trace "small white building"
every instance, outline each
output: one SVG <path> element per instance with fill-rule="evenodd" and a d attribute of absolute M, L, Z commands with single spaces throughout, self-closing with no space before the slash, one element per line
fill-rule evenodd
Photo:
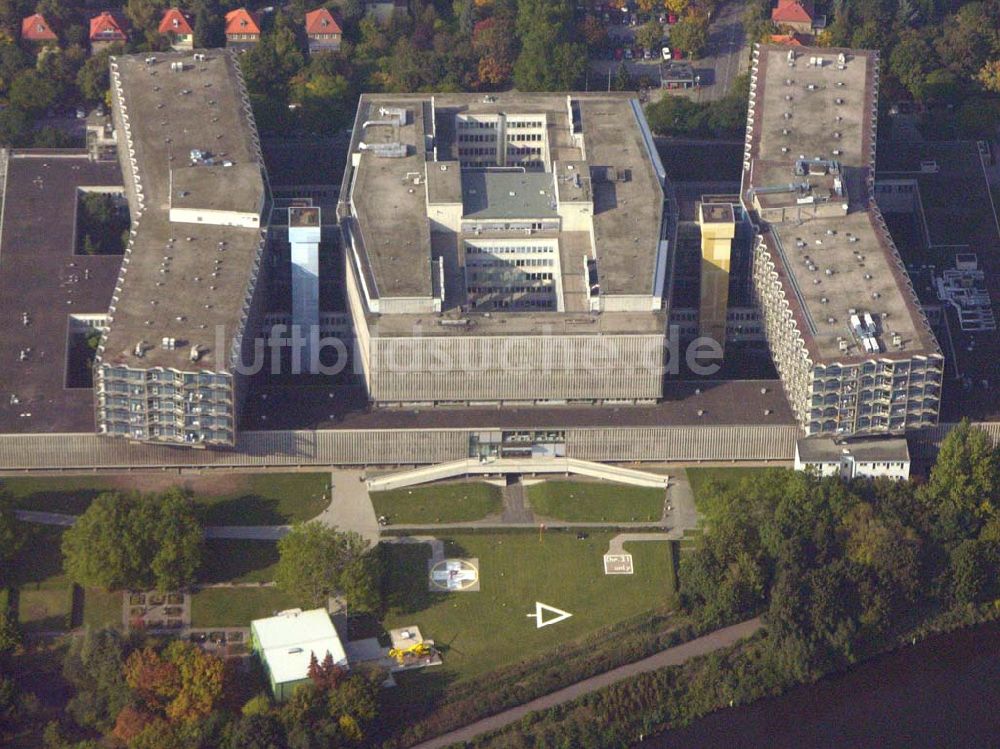
<path fill-rule="evenodd" d="M 251 621 L 251 644 L 253 651 L 258 654 L 268 676 L 275 699 L 286 700 L 298 685 L 309 681 L 308 670 L 313 656 L 321 663 L 330 653 L 335 664 L 348 669 L 348 660 L 340 639 L 327 611 L 320 609 L 306 611 L 291 609 L 268 618 Z"/>
<path fill-rule="evenodd" d="M 838 476 L 844 479 L 886 477 L 899 480 L 908 479 L 910 474 L 910 457 L 906 440 L 901 438 L 855 441 L 840 444 L 829 438 L 806 438 L 797 441 L 794 466 L 796 470 L 812 470 L 821 476 Z"/>

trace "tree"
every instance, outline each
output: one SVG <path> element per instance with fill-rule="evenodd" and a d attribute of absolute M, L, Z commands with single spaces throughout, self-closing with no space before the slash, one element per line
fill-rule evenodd
<path fill-rule="evenodd" d="M 691 12 L 682 17 L 671 29 L 670 39 L 673 47 L 682 50 L 694 58 L 700 56 L 708 42 L 708 32 L 709 22 L 707 16 L 698 12 Z"/>
<path fill-rule="evenodd" d="M 974 77 L 991 56 L 998 51 L 998 35 L 996 22 L 990 15 L 984 2 L 967 2 L 952 16 L 947 19 L 937 40 L 936 47 L 943 63 L 955 74 L 965 77 Z"/>
<path fill-rule="evenodd" d="M 512 22 L 505 19 L 493 17 L 475 24 L 472 37 L 472 50 L 479 56 L 478 69 L 478 77 L 482 85 L 489 87 L 497 87 L 507 85 L 512 74 L 515 57 L 515 51 Z"/>
<path fill-rule="evenodd" d="M 996 93 L 1000 93 L 1000 58 L 986 63 L 977 74 L 977 80 L 989 91 Z"/>
<path fill-rule="evenodd" d="M 651 19 L 637 30 L 635 36 L 636 42 L 640 47 L 658 52 L 663 36 L 663 30 L 659 22 L 655 19 Z"/>
<path fill-rule="evenodd" d="M 916 34 L 907 34 L 895 47 L 889 57 L 889 69 L 916 100 L 922 97 L 926 74 L 936 63 L 934 54 L 929 44 L 920 36 Z"/>
<path fill-rule="evenodd" d="M 267 714 L 252 714 L 243 716 L 238 720 L 230 724 L 226 737 L 225 749 L 285 749 L 287 742 L 284 730 L 280 722 L 272 716 Z"/>
<path fill-rule="evenodd" d="M 181 674 L 176 665 L 166 660 L 151 646 L 134 651 L 125 662 L 123 673 L 127 684 L 144 704 L 152 710 L 162 709 L 166 702 L 175 698 L 181 687 Z"/>
<path fill-rule="evenodd" d="M 997 542 L 978 539 L 967 539 L 959 544 L 951 554 L 952 576 L 952 590 L 954 599 L 960 603 L 980 603 L 997 598 L 1000 593 L 997 580 L 1000 572 L 1000 546 Z"/>
<path fill-rule="evenodd" d="M 142 733 L 144 729 L 154 721 L 155 717 L 149 712 L 131 705 L 126 705 L 118 714 L 112 734 L 119 741 L 129 744 Z"/>
<path fill-rule="evenodd" d="M 210 48 L 221 47 L 225 45 L 225 29 L 223 17 L 216 0 L 199 0 L 196 5 L 193 42 L 196 48 Z"/>
<path fill-rule="evenodd" d="M 12 570 L 11 564 L 20 551 L 24 539 L 23 530 L 15 516 L 10 497 L 0 488 L 0 586 L 10 584 L 9 578 Z"/>
<path fill-rule="evenodd" d="M 521 41 L 521 50 L 513 69 L 514 84 L 522 91 L 547 91 L 572 90 L 583 77 L 587 63 L 587 52 L 585 46 L 577 42 L 570 32 L 575 30 L 572 20 L 574 8 L 565 0 L 518 0 L 516 29 Z"/>
<path fill-rule="evenodd" d="M 77 86 L 81 94 L 87 102 L 96 103 L 103 102 L 110 86 L 109 67 L 109 58 L 111 54 L 109 50 L 103 50 L 88 59 L 79 70 L 76 80 Z"/>
<path fill-rule="evenodd" d="M 611 88 L 615 91 L 624 91 L 635 90 L 636 87 L 626 65 L 623 61 L 617 68 L 611 82 Z"/>
<path fill-rule="evenodd" d="M 11 105 L 20 109 L 32 116 L 38 116 L 50 108 L 55 102 L 58 91 L 52 81 L 33 69 L 22 70 L 14 79 L 8 94 Z"/>
<path fill-rule="evenodd" d="M 4 595 L 0 596 L 0 656 L 4 656 L 17 648 L 21 643 L 21 633 L 16 618 L 15 612 L 7 600 L 6 591 Z"/>
<path fill-rule="evenodd" d="M 176 640 L 167 645 L 163 654 L 167 661 L 177 667 L 180 675 L 180 685 L 175 697 L 165 708 L 166 716 L 173 721 L 188 721 L 208 715 L 215 709 L 222 697 L 224 678 L 224 664 L 221 658 L 210 654 L 188 642 Z"/>
<path fill-rule="evenodd" d="M 162 590 L 175 589 L 189 585 L 200 562 L 202 533 L 190 499 L 176 490 L 160 496 L 110 493 L 99 495 L 72 527 L 65 532 L 62 544 L 65 571 L 74 581 L 86 586 L 103 587 L 110 590 L 157 587 Z"/>
<path fill-rule="evenodd" d="M 328 650 L 321 664 L 317 659 L 315 653 L 312 653 L 307 673 L 309 678 L 317 690 L 324 691 L 335 689 L 346 676 L 348 671 L 335 663 L 331 654 Z"/>
<path fill-rule="evenodd" d="M 127 644 L 115 630 L 102 630 L 94 632 L 88 631 L 83 637 L 74 639 L 64 660 L 63 675 L 78 690 L 67 706 L 67 712 L 81 725 L 105 731 L 110 730 L 117 715 L 132 699 L 131 692 L 124 678 L 123 667 L 127 654 Z"/>
<path fill-rule="evenodd" d="M 339 532 L 316 521 L 294 525 L 287 535 L 278 541 L 279 559 L 276 572 L 276 580 L 279 587 L 312 605 L 319 606 L 325 604 L 327 598 L 340 588 L 344 571 L 364 555 L 369 545 L 355 532 Z"/>
<path fill-rule="evenodd" d="M 664 0 L 664 3 L 667 10 L 680 17 L 688 8 L 691 0 Z"/>
<path fill-rule="evenodd" d="M 968 421 L 963 421 L 948 434 L 943 441 L 928 482 L 921 489 L 920 495 L 934 517 L 934 532 L 941 541 L 948 544 L 976 535 L 987 517 L 996 513 L 997 494 L 1000 489 L 1000 459 L 988 435 L 983 431 L 972 428 Z"/>

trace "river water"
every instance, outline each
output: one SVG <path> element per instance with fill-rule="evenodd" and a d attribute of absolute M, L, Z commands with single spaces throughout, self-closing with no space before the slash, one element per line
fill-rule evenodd
<path fill-rule="evenodd" d="M 850 671 L 747 706 L 718 711 L 682 729 L 655 736 L 635 746 L 644 749 L 692 749 L 696 747 L 753 747 L 809 749 L 827 747 L 892 747 L 921 748 L 961 747 L 965 749 L 1000 747 L 1000 622 L 937 636 L 866 663 Z"/>

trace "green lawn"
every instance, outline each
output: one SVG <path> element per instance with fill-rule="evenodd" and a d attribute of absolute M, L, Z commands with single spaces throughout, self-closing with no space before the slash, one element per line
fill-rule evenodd
<path fill-rule="evenodd" d="M 321 513 L 328 503 L 329 474 L 323 473 L 256 473 L 252 474 L 218 474 L 190 477 L 176 477 L 175 482 L 166 476 L 119 475 L 40 477 L 17 477 L 4 479 L 1 484 L 13 497 L 16 508 L 24 509 L 81 514 L 95 497 L 102 492 L 127 490 L 160 491 L 168 485 L 181 486 L 191 491 L 202 510 L 203 522 L 208 525 L 273 525 L 308 520 Z"/>
<path fill-rule="evenodd" d="M 211 588 L 200 590 L 191 596 L 191 609 L 192 627 L 249 627 L 251 620 L 270 616 L 277 611 L 297 607 L 305 607 L 302 601 L 293 598 L 277 588 Z"/>
<path fill-rule="evenodd" d="M 61 540 L 64 528 L 29 524 L 27 538 L 16 564 L 15 580 L 19 587 L 19 620 L 27 632 L 65 630 L 71 607 L 71 583 L 62 570 Z M 82 602 L 82 612 L 77 608 L 74 625 L 82 624 L 95 628 L 120 627 L 122 614 L 122 594 L 87 588 L 82 591 L 82 598 L 78 597 L 78 604 Z"/>
<path fill-rule="evenodd" d="M 277 544 L 272 541 L 213 539 L 205 542 L 202 566 L 199 572 L 199 580 L 203 583 L 236 582 L 273 582 L 278 558 Z"/>
<path fill-rule="evenodd" d="M 662 517 L 665 499 L 665 489 L 639 487 L 603 481 L 548 480 L 543 482 L 526 486 L 527 496 L 533 510 L 537 516 L 572 522 L 631 522 L 657 521 Z"/>
<path fill-rule="evenodd" d="M 386 515 L 392 524 L 413 524 L 462 522 L 479 520 L 489 515 L 501 513 L 502 504 L 502 491 L 500 487 L 482 482 L 460 481 L 456 482 L 444 482 L 427 485 L 371 493 L 371 499 L 377 515 Z"/>
<path fill-rule="evenodd" d="M 100 589 L 88 588 L 84 591 L 83 612 L 83 625 L 93 629 L 116 628 L 121 628 L 123 612 L 123 592 L 108 592 Z"/>
<path fill-rule="evenodd" d="M 481 591 L 462 593 L 432 593 L 427 590 L 427 561 L 430 552 L 428 544 L 394 544 L 389 546 L 388 591 L 390 609 L 384 621 L 385 629 L 416 624 L 425 638 L 434 639 L 444 658 L 442 678 L 462 680 L 504 666 L 640 613 L 664 605 L 675 588 L 670 544 L 653 542 L 634 543 L 624 548 L 634 556 L 635 574 L 631 576 L 604 576 L 603 555 L 607 550 L 610 533 L 593 533 L 585 540 L 577 540 L 575 532 L 548 531 L 540 542 L 538 533 L 476 534 L 455 534 L 447 536 L 446 556 L 475 557 L 479 559 Z M 536 600 L 571 613 L 573 618 L 539 629 L 527 614 L 534 613 Z"/>
<path fill-rule="evenodd" d="M 18 592 L 18 617 L 23 630 L 28 633 L 46 631 L 61 631 L 66 629 L 71 607 L 70 586 L 66 584 L 61 587 L 40 587 L 30 586 L 21 588 Z"/>

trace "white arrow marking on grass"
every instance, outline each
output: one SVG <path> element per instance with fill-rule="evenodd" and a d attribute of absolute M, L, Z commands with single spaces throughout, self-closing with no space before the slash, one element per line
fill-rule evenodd
<path fill-rule="evenodd" d="M 532 618 L 536 618 L 536 628 L 540 628 L 560 622 L 572 616 L 572 614 L 540 602 L 535 602 L 535 613 L 526 615 L 526 617 Z M 556 615 L 548 620 L 544 620 L 543 611 L 546 611 Z"/>

